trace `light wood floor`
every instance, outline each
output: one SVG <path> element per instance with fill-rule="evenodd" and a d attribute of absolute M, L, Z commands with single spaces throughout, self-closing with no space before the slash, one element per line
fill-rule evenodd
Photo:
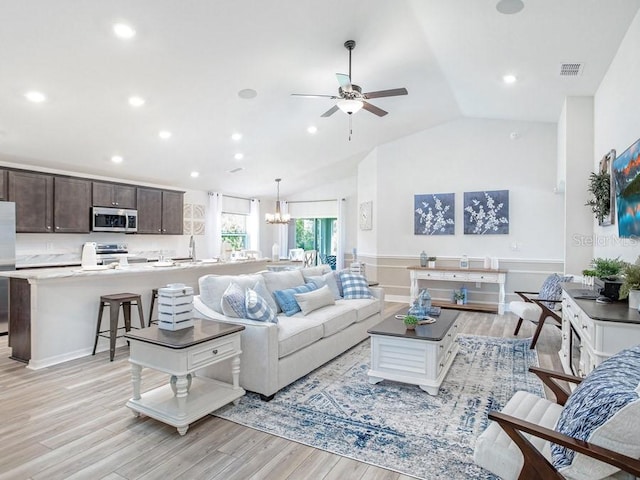
<path fill-rule="evenodd" d="M 10 360 L 6 336 L 0 340 L 0 479 L 163 479 L 271 479 L 275 480 L 318 479 L 406 480 L 410 477 L 332 454 L 209 416 L 191 425 L 187 434 L 181 438 L 174 428 L 145 417 L 135 418 L 124 404 L 130 398 L 131 390 L 126 346 L 117 350 L 115 362 L 109 362 L 107 352 L 37 371 L 26 369 L 24 364 Z M 511 338 L 517 319 L 512 315 L 499 316 L 484 313 L 464 312 L 463 333 Z M 552 326 L 546 326 L 537 346 L 540 366 L 559 370 L 560 331 Z M 147 389 L 164 384 L 166 375 L 144 369 L 142 386 Z M 518 337 L 530 337 L 533 333 L 533 325 L 526 322 Z M 386 314 L 394 313 L 402 304 L 386 303 Z"/>

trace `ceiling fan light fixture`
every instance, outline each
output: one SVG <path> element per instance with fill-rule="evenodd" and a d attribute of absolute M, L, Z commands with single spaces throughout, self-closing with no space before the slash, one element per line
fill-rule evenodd
<path fill-rule="evenodd" d="M 518 13 L 524 9 L 524 4 L 522 0 L 499 0 L 496 6 L 497 11 L 502 14 L 509 15 Z"/>
<path fill-rule="evenodd" d="M 277 186 L 277 193 L 276 208 L 275 213 L 269 214 L 268 212 L 265 216 L 266 223 L 271 224 L 288 224 L 290 220 L 290 215 L 286 213 L 281 213 L 281 204 L 279 198 L 279 184 L 281 180 L 280 178 L 275 179 Z"/>
<path fill-rule="evenodd" d="M 350 115 L 356 113 L 363 108 L 363 103 L 361 100 L 349 99 L 344 99 L 337 102 L 338 108 L 344 112 Z"/>

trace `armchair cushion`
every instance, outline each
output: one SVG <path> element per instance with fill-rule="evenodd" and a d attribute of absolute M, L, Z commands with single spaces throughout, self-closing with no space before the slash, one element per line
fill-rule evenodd
<path fill-rule="evenodd" d="M 542 308 L 536 304 L 532 302 L 517 301 L 513 301 L 509 303 L 509 310 L 520 318 L 536 323 L 538 322 L 539 318 L 542 313 Z"/>
<path fill-rule="evenodd" d="M 570 396 L 558 420 L 556 431 L 636 458 L 640 457 L 640 345 L 618 353 L 606 360 L 587 376 Z M 553 443 L 551 447 L 553 464 L 562 474 L 570 478 L 599 479 L 617 472 L 617 468 Z"/>

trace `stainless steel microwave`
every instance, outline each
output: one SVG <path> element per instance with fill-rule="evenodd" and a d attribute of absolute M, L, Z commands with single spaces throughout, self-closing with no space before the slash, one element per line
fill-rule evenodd
<path fill-rule="evenodd" d="M 137 232 L 137 210 L 133 210 L 99 207 L 92 207 L 92 231 L 103 232 L 116 232 L 133 233 Z"/>

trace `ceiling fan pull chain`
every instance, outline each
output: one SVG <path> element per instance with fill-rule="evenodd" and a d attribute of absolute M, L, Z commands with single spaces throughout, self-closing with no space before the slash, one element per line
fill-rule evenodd
<path fill-rule="evenodd" d="M 349 119 L 349 135 L 348 140 L 351 141 L 352 133 L 352 120 L 353 116 L 350 114 L 348 115 Z"/>

